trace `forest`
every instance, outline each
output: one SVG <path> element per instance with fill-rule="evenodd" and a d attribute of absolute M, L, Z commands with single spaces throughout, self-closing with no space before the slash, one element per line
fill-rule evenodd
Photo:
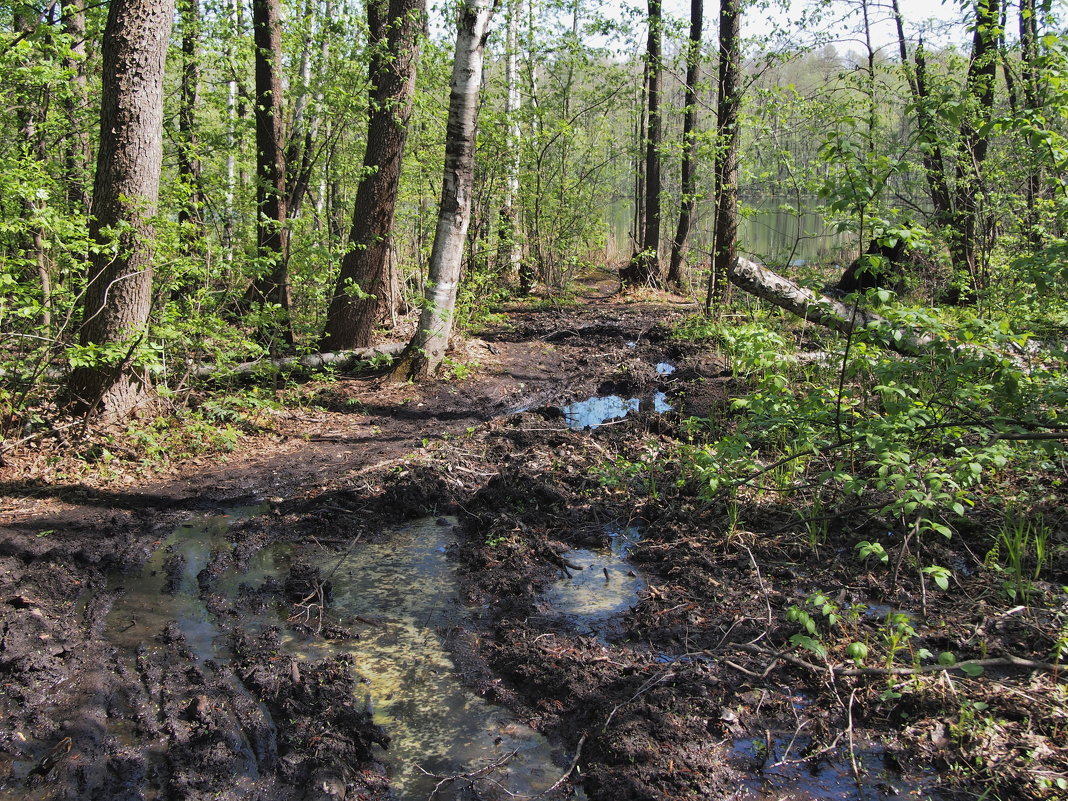
<path fill-rule="evenodd" d="M 0 0 L 0 801 L 11 799 L 739 799 L 1068 799 L 1068 460 L 1068 43 L 1062 6 L 1049 0 L 950 0 L 934 8 L 906 0 L 642 0 L 250 0 Z"/>

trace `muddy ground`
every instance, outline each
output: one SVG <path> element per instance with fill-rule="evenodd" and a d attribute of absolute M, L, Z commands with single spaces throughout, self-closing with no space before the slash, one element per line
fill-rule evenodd
<path fill-rule="evenodd" d="M 471 378 L 422 386 L 388 384 L 378 375 L 306 384 L 307 401 L 222 459 L 181 463 L 151 484 L 128 475 L 57 482 L 44 453 L 15 455 L 4 470 L 0 573 L 0 798 L 115 799 L 383 799 L 391 796 L 382 756 L 391 736 L 363 701 L 359 676 L 345 656 L 295 661 L 280 647 L 280 636 L 357 642 L 368 622 L 337 617 L 311 561 L 327 551 L 356 549 L 386 537 L 391 526 L 428 515 L 456 516 L 450 548 L 469 614 L 441 634 L 469 687 L 550 738 L 570 757 L 556 766 L 562 780 L 546 797 L 589 799 L 979 797 L 986 781 L 996 797 L 1058 798 L 1066 764 L 1061 676 L 1011 664 L 990 669 L 980 680 L 943 672 L 903 676 L 833 672 L 817 656 L 791 647 L 785 610 L 821 590 L 838 608 L 906 609 L 918 617 L 921 589 L 911 577 L 891 586 L 887 571 L 866 570 L 848 557 L 857 541 L 883 535 L 886 525 L 865 509 L 835 513 L 814 547 L 792 508 L 765 500 L 739 509 L 701 500 L 674 447 L 730 426 L 730 399 L 745 390 L 711 351 L 670 338 L 672 320 L 694 311 L 688 300 L 664 296 L 628 303 L 603 281 L 589 285 L 582 304 L 517 307 L 466 347 L 480 365 Z M 204 658 L 177 623 L 128 648 L 115 646 L 113 609 L 129 582 L 189 516 L 251 506 L 259 511 L 229 529 L 233 550 L 219 553 L 196 576 L 195 593 L 224 636 L 226 658 Z M 974 659 L 1009 654 L 1040 663 L 1052 649 L 1053 623 L 994 600 L 979 531 L 960 537 L 961 586 L 931 602 L 912 646 Z M 622 527 L 640 532 L 628 560 L 646 582 L 635 607 L 594 633 L 553 610 L 543 591 L 578 568 L 565 555 L 575 548 L 600 548 Z M 649 398 L 661 391 L 673 409 L 661 414 L 647 407 L 592 431 L 569 429 L 561 407 L 597 394 Z M 230 596 L 219 591 L 218 576 L 245 569 L 252 556 L 277 541 L 294 544 L 288 569 Z M 250 609 L 284 603 L 294 612 L 275 630 L 249 628 Z M 471 776 L 448 785 L 462 798 L 503 797 L 490 783 Z M 880 638 L 885 615 L 857 613 L 853 638 Z M 682 422 L 693 415 L 708 420 L 697 433 Z M 173 555 L 162 572 L 184 569 Z"/>

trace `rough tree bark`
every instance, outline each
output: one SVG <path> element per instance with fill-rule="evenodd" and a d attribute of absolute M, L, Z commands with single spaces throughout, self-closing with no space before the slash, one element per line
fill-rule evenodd
<path fill-rule="evenodd" d="M 136 351 L 145 334 L 149 314 L 153 263 L 153 232 L 150 222 L 157 202 L 162 156 L 163 85 L 165 60 L 174 9 L 174 0 L 112 0 L 103 37 L 103 54 L 101 126 L 90 235 L 100 246 L 93 255 L 88 285 L 84 296 L 80 343 L 93 361 L 74 370 L 67 381 L 68 404 L 77 412 L 95 412 L 106 418 L 124 416 L 142 400 L 148 377 L 137 364 Z"/>
<path fill-rule="evenodd" d="M 423 308 L 417 330 L 393 373 L 398 380 L 425 379 L 435 375 L 444 357 L 451 332 L 465 239 L 470 217 L 477 115 L 485 45 L 494 6 L 493 0 L 465 0 L 460 6 L 456 46 L 451 85 L 442 191 L 436 231 L 430 259 L 429 274 Z"/>
<path fill-rule="evenodd" d="M 348 246 L 329 307 L 322 349 L 331 350 L 368 346 L 388 289 L 387 266 L 403 154 L 412 107 L 418 56 L 418 40 L 425 13 L 425 0 L 370 0 L 366 6 L 371 37 L 380 43 L 371 49 L 368 135 L 364 161 L 365 170 L 357 191 Z"/>
<path fill-rule="evenodd" d="M 686 61 L 687 65 L 682 145 L 680 214 L 677 230 L 673 240 L 667 282 L 680 287 L 683 283 L 682 268 L 688 249 L 692 214 L 696 200 L 696 174 L 695 169 L 697 150 L 696 130 L 697 122 L 697 85 L 700 79 L 702 30 L 703 26 L 703 0 L 691 0 L 691 26 Z"/>
<path fill-rule="evenodd" d="M 714 169 L 715 200 L 714 249 L 706 303 L 706 311 L 724 296 L 727 284 L 728 271 L 737 259 L 739 114 L 741 101 L 741 33 L 742 0 L 721 0 L 720 15 L 719 86 L 717 110 L 717 144 Z"/>
<path fill-rule="evenodd" d="M 281 313 L 269 334 L 279 336 L 287 345 L 294 343 L 289 317 L 291 298 L 288 271 L 288 240 L 286 198 L 286 173 L 283 142 L 284 118 L 282 85 L 280 0 L 252 0 L 255 49 L 257 180 L 257 253 L 262 262 L 261 273 L 252 284 L 248 297 L 250 301 L 276 306 Z"/>
<path fill-rule="evenodd" d="M 644 183 L 645 193 L 645 218 L 642 233 L 641 250 L 633 256 L 629 264 L 621 271 L 620 278 L 623 285 L 659 284 L 661 277 L 659 254 L 661 222 L 660 197 L 661 193 L 660 152 L 662 137 L 662 124 L 660 106 L 662 83 L 662 0 L 648 0 L 648 41 L 647 45 L 648 93 L 648 128 L 647 133 Z"/>

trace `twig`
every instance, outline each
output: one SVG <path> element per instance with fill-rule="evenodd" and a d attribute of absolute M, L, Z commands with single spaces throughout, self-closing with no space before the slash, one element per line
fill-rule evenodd
<path fill-rule="evenodd" d="M 910 667 L 872 667 L 820 666 L 783 651 L 776 651 L 745 643 L 738 643 L 731 646 L 735 649 L 772 657 L 783 660 L 816 673 L 822 673 L 829 669 L 834 676 L 902 676 L 953 671 L 964 671 L 970 667 L 1015 667 L 1056 673 L 1065 670 L 1065 665 L 1028 659 L 1011 655 L 982 659 L 966 660 L 950 665 L 933 664 Z"/>
<path fill-rule="evenodd" d="M 785 763 L 800 732 L 810 721 L 805 719 L 798 724 L 787 746 L 781 759 L 769 767 L 773 768 Z"/>
<path fill-rule="evenodd" d="M 428 801 L 432 801 L 443 786 L 458 781 L 463 780 L 472 783 L 485 778 L 507 763 L 519 753 L 519 748 L 473 771 L 447 776 L 431 773 L 420 766 L 415 765 L 423 774 L 439 780 L 428 797 Z M 504 791 L 510 795 L 515 795 L 506 790 Z"/>
<path fill-rule="evenodd" d="M 758 580 L 766 604 L 768 624 L 769 628 L 773 625 L 773 614 L 768 593 L 758 566 L 754 556 L 748 546 L 743 546 L 747 553 L 750 559 Z"/>
<path fill-rule="evenodd" d="M 854 733 L 853 716 L 853 706 L 857 690 L 854 688 L 851 692 L 847 713 L 847 722 L 848 726 L 847 730 L 849 746 L 849 756 L 854 779 L 860 783 L 861 774 L 856 760 L 853 733 Z"/>
<path fill-rule="evenodd" d="M 674 672 L 669 671 L 665 671 L 655 675 L 641 685 L 641 686 L 630 699 L 615 706 L 606 720 L 603 728 L 607 728 L 615 714 L 624 706 L 632 702 L 650 690 L 658 684 L 675 676 Z"/>
<path fill-rule="evenodd" d="M 575 754 L 569 766 L 556 782 L 545 790 L 532 797 L 531 800 L 545 796 L 551 793 L 560 787 L 569 777 L 575 770 L 581 757 L 582 750 L 589 733 L 584 733 L 580 738 L 577 744 Z"/>

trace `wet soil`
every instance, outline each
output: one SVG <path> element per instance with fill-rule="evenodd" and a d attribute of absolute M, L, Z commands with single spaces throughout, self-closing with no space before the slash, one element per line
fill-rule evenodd
<path fill-rule="evenodd" d="M 404 546 L 398 525 L 426 516 L 453 515 L 440 546 L 455 571 L 457 612 L 422 622 L 446 657 L 426 656 L 431 670 L 451 662 L 466 688 L 505 734 L 531 730 L 554 746 L 545 781 L 518 797 L 610 799 L 976 797 L 964 760 L 999 760 L 996 776 L 1021 797 L 1051 797 L 1068 761 L 1039 699 L 1064 692 L 1057 675 L 1009 669 L 965 690 L 963 678 L 841 676 L 790 646 L 784 610 L 821 589 L 841 608 L 918 609 L 920 588 L 845 564 L 856 540 L 877 537 L 880 522 L 863 509 L 836 514 L 817 548 L 807 542 L 794 510 L 766 502 L 733 510 L 703 500 L 678 463 L 679 445 L 730 426 L 729 399 L 743 388 L 709 349 L 671 339 L 671 321 L 694 310 L 687 299 L 664 295 L 629 301 L 602 276 L 589 284 L 579 306 L 518 306 L 464 347 L 480 365 L 469 380 L 396 386 L 375 375 L 307 385 L 305 406 L 278 417 L 268 432 L 244 439 L 226 460 L 183 462 L 151 484 L 127 477 L 59 482 L 32 453 L 4 467 L 0 578 L 0 799 L 374 799 L 427 797 L 390 781 L 390 718 L 369 693 L 381 669 L 360 661 L 360 643 L 381 636 L 383 617 L 352 610 L 327 566 L 365 548 L 384 555 Z M 928 614 L 921 645 L 973 657 L 980 628 L 987 646 L 1035 659 L 1048 652 L 1048 625 L 980 602 L 984 573 L 973 568 L 958 593 Z M 478 764 L 426 763 L 426 772 L 454 798 L 507 798 L 508 753 Z M 201 563 L 180 548 L 182 523 L 242 508 Z M 193 611 L 152 622 L 128 598 L 146 580 L 164 597 L 188 596 Z M 575 425 L 571 404 L 608 395 L 618 398 L 604 418 Z M 964 728 L 962 695 L 995 711 L 993 729 Z M 886 614 L 857 613 L 853 635 L 859 639 L 880 637 Z M 562 582 L 582 584 L 597 610 L 567 605 L 558 594 Z M 288 556 L 265 570 L 257 556 L 281 546 Z M 1033 785 L 1034 763 L 1048 774 L 1053 792 Z M 206 645 L 197 620 L 212 626 Z M 698 434 L 683 420 L 703 418 Z M 291 642 L 307 644 L 295 658 Z"/>

